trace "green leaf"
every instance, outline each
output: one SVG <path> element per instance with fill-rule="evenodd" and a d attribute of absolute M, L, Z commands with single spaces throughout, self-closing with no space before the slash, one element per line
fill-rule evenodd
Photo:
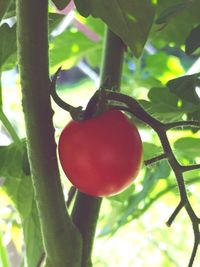
<path fill-rule="evenodd" d="M 49 13 L 49 32 L 51 33 L 59 24 L 63 19 L 65 16 L 61 14 L 53 13 Z"/>
<path fill-rule="evenodd" d="M 113 200 L 117 201 L 118 202 L 124 202 L 132 195 L 135 190 L 135 186 L 134 183 L 130 185 L 127 189 L 120 193 L 116 195 L 109 197 L 107 198 L 112 201 Z"/>
<path fill-rule="evenodd" d="M 145 175 L 143 180 L 141 186 L 142 189 L 138 192 L 136 192 L 130 196 L 127 200 L 128 204 L 123 209 L 123 213 L 120 214 L 120 218 L 118 220 L 118 224 L 115 229 L 112 229 L 115 231 L 120 227 L 134 219 L 137 218 L 143 214 L 146 210 L 151 199 L 151 195 L 150 195 L 152 191 L 156 186 L 157 182 L 158 184 L 159 179 L 167 178 L 170 174 L 170 168 L 167 162 L 168 161 L 161 161 L 156 164 L 155 167 L 152 166 L 146 169 Z"/>
<path fill-rule="evenodd" d="M 172 93 L 171 93 L 167 87 L 154 87 L 149 90 L 148 97 L 150 101 L 150 102 L 142 100 L 140 102 L 143 107 L 156 118 L 165 122 L 166 121 L 173 121 L 181 118 L 184 113 L 188 111 L 188 109 L 185 109 L 177 106 L 178 102 L 178 97 Z"/>
<path fill-rule="evenodd" d="M 17 49 L 16 40 L 16 25 L 14 25 L 11 29 L 6 23 L 1 26 L 0 27 L 0 34 L 1 38 L 0 47 L 0 68 L 3 70 L 9 70 L 16 66 L 17 62 L 17 57 L 16 53 Z M 51 13 L 49 15 L 49 28 L 51 32 L 61 21 L 63 19 L 63 15 Z"/>
<path fill-rule="evenodd" d="M 5 63 L 8 64 L 11 62 L 10 60 L 14 54 L 15 61 L 16 64 L 16 52 L 17 48 L 16 41 L 16 25 L 14 25 L 11 29 L 7 24 L 3 24 L 0 28 L 0 34 L 1 38 L 0 47 L 0 67 L 2 70 L 2 67 Z"/>
<path fill-rule="evenodd" d="M 176 3 L 171 6 L 170 6 L 162 11 L 162 12 L 156 20 L 156 24 L 160 24 L 167 23 L 172 17 L 177 15 L 180 12 L 187 7 L 187 6 L 186 2 L 182 2 L 184 3 Z"/>
<path fill-rule="evenodd" d="M 91 16 L 89 16 L 86 20 L 85 18 L 84 24 L 91 30 L 96 34 L 100 37 L 98 38 L 102 38 L 104 37 L 105 29 L 105 24 L 103 23 L 101 19 L 98 19 Z"/>
<path fill-rule="evenodd" d="M 155 103 L 144 100 L 140 100 L 139 102 L 147 112 L 151 114 L 154 117 L 164 122 L 173 121 L 181 119 L 184 113 L 186 113 L 187 109 L 185 110 L 181 108 L 181 109 L 178 108 L 171 105 L 169 104 L 171 103 L 162 103 L 164 102 L 158 103 L 160 102 Z"/>
<path fill-rule="evenodd" d="M 39 218 L 34 195 L 32 182 L 31 177 L 25 174 L 23 169 L 24 161 L 25 150 L 25 146 L 17 146 L 12 144 L 8 146 L 0 146 L 0 176 L 4 177 L 4 181 L 3 188 L 4 190 L 12 200 L 16 208 L 20 215 L 23 229 L 25 243 L 26 255 L 26 261 L 29 267 L 36 267 L 43 251 Z"/>
<path fill-rule="evenodd" d="M 75 2 L 79 11 L 83 16 L 87 16 L 90 14 L 95 17 L 97 17 L 104 21 L 110 29 L 124 41 L 131 49 L 136 57 L 140 56 L 143 50 L 143 48 L 147 40 L 154 18 L 156 5 L 153 3 L 156 1 L 142 0 L 129 1 L 125 0 L 109 0 L 111 1 L 103 0 L 102 1 L 96 0 L 86 0 L 80 1 L 75 1 Z"/>
<path fill-rule="evenodd" d="M 71 0 L 52 0 L 52 1 L 58 9 L 62 10 L 63 9 L 69 4 Z"/>
<path fill-rule="evenodd" d="M 94 42 L 94 46 L 98 46 L 96 50 L 95 48 L 94 51 L 90 51 L 90 53 L 85 53 L 87 54 L 85 56 L 87 61 L 91 66 L 95 67 L 99 67 L 99 63 L 101 62 L 102 55 L 103 43 L 102 41 L 104 37 L 105 28 L 105 24 L 99 19 L 89 16 L 85 21 L 85 27 L 88 27 L 88 30 L 91 31 L 91 35 L 96 37 L 96 41 Z"/>
<path fill-rule="evenodd" d="M 158 29 L 158 25 L 155 25 L 154 30 L 152 33 L 152 42 L 154 46 L 158 47 L 158 46 L 162 47 L 167 46 L 172 43 L 175 47 L 179 46 L 180 47 L 185 44 L 185 39 L 193 28 L 200 23 L 199 17 L 200 1 L 198 0 L 186 1 L 182 0 L 167 0 L 169 1 L 162 0 L 158 0 L 157 10 L 158 18 L 165 24 L 162 28 Z M 172 11 L 174 7 L 174 12 Z M 171 13 L 170 11 L 171 8 Z"/>
<path fill-rule="evenodd" d="M 74 0 L 75 6 L 76 4 L 77 9 L 82 16 L 87 17 L 91 14 L 91 4 L 90 2 L 92 1 L 88 0 Z"/>
<path fill-rule="evenodd" d="M 159 103 L 168 103 L 170 106 L 177 107 L 178 98 L 173 94 L 170 92 L 168 88 L 164 87 L 154 87 L 152 88 L 151 88 L 148 94 L 148 98 L 152 101 L 150 102 Z"/>
<path fill-rule="evenodd" d="M 145 67 L 144 69 L 147 74 L 157 79 L 163 83 L 161 84 L 166 84 L 166 82 L 172 79 L 184 74 L 186 72 L 185 71 L 182 66 L 179 58 L 175 56 L 167 54 L 163 51 L 157 51 L 155 54 L 149 55 L 145 58 Z"/>
<path fill-rule="evenodd" d="M 193 159 L 197 157 L 200 157 L 200 140 L 199 138 L 185 137 L 177 140 L 174 144 L 174 148 L 178 153 L 179 154 L 184 157 L 188 158 Z"/>
<path fill-rule="evenodd" d="M 8 267 L 10 266 L 8 258 L 7 251 L 4 245 L 3 244 L 2 239 L 2 235 L 0 231 L 0 266 L 3 267 Z"/>
<path fill-rule="evenodd" d="M 187 114 L 188 115 L 187 118 L 189 120 L 196 120 L 200 121 L 200 109 L 195 110 L 197 111 Z M 194 132 L 200 131 L 197 129 L 193 129 L 193 133 Z"/>
<path fill-rule="evenodd" d="M 171 90 L 170 91 L 176 95 L 181 99 L 187 102 L 189 102 L 193 104 L 198 105 L 200 104 L 200 100 L 197 94 L 196 89 L 196 88 L 200 86 L 200 73 L 199 73 L 192 75 L 188 75 L 181 77 L 172 80 L 167 83 L 167 87 Z"/>
<path fill-rule="evenodd" d="M 144 160 L 146 160 L 159 155 L 163 152 L 162 151 L 161 147 L 159 147 L 152 143 L 144 142 L 143 143 L 143 154 Z"/>
<path fill-rule="evenodd" d="M 0 0 L 0 21 L 1 21 L 10 5 L 11 1 L 12 0 Z"/>
<path fill-rule="evenodd" d="M 191 55 L 196 49 L 200 47 L 200 24 L 193 29 L 192 30 L 187 38 L 186 37 L 185 50 L 186 54 Z"/>
<path fill-rule="evenodd" d="M 7 13 L 5 13 L 3 18 L 5 19 L 13 17 L 17 16 L 16 15 L 16 1 L 11 0 L 10 3 L 10 4 L 6 12 Z"/>
<path fill-rule="evenodd" d="M 98 48 L 102 46 L 102 42 L 98 42 L 96 43 L 86 37 L 83 33 L 75 31 L 66 31 L 61 34 L 60 35 L 55 37 L 50 43 L 50 62 L 53 73 L 61 64 L 63 69 L 68 69 L 75 65 L 75 63 L 76 63 L 86 55 L 89 56 L 91 52 L 92 53 L 96 53 L 95 52 Z"/>

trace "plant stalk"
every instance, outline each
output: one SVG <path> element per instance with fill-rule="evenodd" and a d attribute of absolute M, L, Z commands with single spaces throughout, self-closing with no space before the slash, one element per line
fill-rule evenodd
<path fill-rule="evenodd" d="M 82 260 L 81 267 L 92 267 L 92 251 L 95 233 L 99 213 L 102 200 L 101 198 L 95 197 L 90 196 L 78 191 L 74 205 L 72 213 L 72 218 L 74 223 L 81 233 L 83 241 L 82 258 Z"/>
<path fill-rule="evenodd" d="M 52 119 L 53 114 L 50 103 L 50 85 L 48 67 L 48 0 L 17 0 L 17 30 L 18 56 L 22 90 L 22 101 L 25 119 L 27 138 L 28 152 L 36 201 L 39 213 L 43 240 L 46 258 L 46 267 L 80 267 L 81 249 L 81 241 L 79 232 L 74 226 L 66 210 L 63 193 L 59 176 L 58 166 L 56 154 L 56 144 L 54 138 L 54 131 Z"/>
<path fill-rule="evenodd" d="M 89 196 L 78 191 L 76 198 L 74 206 L 72 212 L 72 218 L 75 225 L 77 226 L 81 233 L 83 241 L 82 258 L 81 267 L 92 267 L 92 251 L 95 233 L 97 223 L 102 199 L 100 198 Z M 111 89 L 115 88 L 119 89 L 121 80 L 123 59 L 124 49 L 124 45 L 120 38 L 115 35 L 111 30 L 107 29 L 106 31 L 105 38 L 104 50 L 102 62 L 101 77 L 101 88 L 106 87 L 104 88 Z"/>
<path fill-rule="evenodd" d="M 101 74 L 101 80 L 100 85 L 102 88 L 119 90 L 120 88 L 122 73 L 123 62 L 124 56 L 125 45 L 121 39 L 109 29 L 107 28 L 106 28 L 104 44 L 105 49 L 104 50 L 102 59 Z"/>

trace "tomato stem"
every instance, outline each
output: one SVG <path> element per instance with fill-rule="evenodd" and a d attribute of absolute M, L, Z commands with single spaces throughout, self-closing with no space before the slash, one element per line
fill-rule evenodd
<path fill-rule="evenodd" d="M 101 76 L 101 82 L 100 87 L 106 89 L 114 89 L 115 91 L 120 90 L 123 62 L 124 56 L 125 46 L 122 40 L 114 33 L 108 28 L 106 28 L 105 32 L 104 47 L 105 47 L 102 59 Z"/>
<path fill-rule="evenodd" d="M 56 104 L 62 108 L 63 109 L 69 112 L 71 116 L 74 120 L 82 120 L 83 116 L 82 106 L 76 107 L 74 107 L 61 99 L 58 95 L 56 91 L 56 82 L 61 70 L 61 67 L 60 67 L 53 76 L 50 86 L 50 93 L 52 97 Z"/>
<path fill-rule="evenodd" d="M 92 248 L 98 216 L 102 200 L 101 198 L 94 197 L 88 196 L 78 191 L 76 198 L 75 204 L 73 208 L 72 214 L 72 218 L 75 224 L 81 232 L 83 240 L 82 261 L 81 267 L 92 267 L 92 262 L 91 258 L 92 252 Z M 106 29 L 105 35 L 104 50 L 102 62 L 101 75 L 101 81 L 100 88 L 104 87 L 108 89 L 118 88 L 119 91 L 120 86 L 122 71 L 123 58 L 124 50 L 124 45 L 120 38 L 113 33 L 110 29 Z M 91 116 L 90 110 L 95 110 L 95 105 L 98 103 L 99 91 L 93 98 L 89 104 L 88 110 L 86 107 L 87 115 Z M 106 101 L 106 98 L 104 97 L 103 101 Z"/>
<path fill-rule="evenodd" d="M 25 118 L 28 151 L 35 195 L 35 200 L 37 205 L 41 227 L 43 243 L 46 259 L 46 266 L 51 267 L 59 266 L 60 267 L 80 267 L 81 249 L 81 239 L 79 231 L 74 226 L 68 213 L 67 212 L 60 180 L 56 152 L 56 145 L 54 137 L 54 131 L 52 119 L 53 114 L 50 103 L 49 86 L 50 88 L 48 58 L 48 0 L 25 0 L 17 0 L 16 4 L 17 8 L 17 32 L 19 67 L 21 79 L 22 93 L 22 101 Z M 43 248 L 37 248 L 42 252 Z"/>
<path fill-rule="evenodd" d="M 92 263 L 91 256 L 93 245 L 96 227 L 98 219 L 98 217 L 101 205 L 102 199 L 98 197 L 93 197 L 85 194 L 79 191 L 78 191 L 72 213 L 72 218 L 74 223 L 79 230 L 81 234 L 83 241 L 82 262 L 82 267 L 86 266 L 88 267 L 92 267 Z"/>

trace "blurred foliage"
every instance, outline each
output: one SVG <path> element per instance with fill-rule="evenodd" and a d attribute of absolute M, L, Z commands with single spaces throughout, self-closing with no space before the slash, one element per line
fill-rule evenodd
<path fill-rule="evenodd" d="M 4 267 L 8 267 L 10 266 L 8 258 L 7 251 L 3 244 L 2 239 L 2 235 L 0 231 L 0 266 Z"/>
<path fill-rule="evenodd" d="M 187 54 L 189 55 L 193 53 L 196 49 L 200 47 L 200 41 L 199 37 L 200 33 L 200 25 L 198 25 L 194 28 L 193 28 L 186 40 L 186 49 L 185 49 Z"/>
<path fill-rule="evenodd" d="M 94 50 L 98 49 L 98 47 L 94 48 L 94 44 L 92 40 L 90 40 L 84 36 L 81 32 L 78 32 L 76 28 L 71 28 L 70 31 L 65 31 L 51 42 L 50 43 L 50 62 L 53 67 L 54 72 L 56 71 L 61 64 L 64 69 L 69 69 L 75 65 L 84 57 L 85 53 L 89 54 L 95 52 Z M 80 41 L 77 43 L 76 39 Z M 65 45 L 69 43 L 70 47 L 67 45 Z M 67 42 L 63 42 L 64 39 Z"/>
<path fill-rule="evenodd" d="M 21 146 L 17 146 L 14 144 L 7 146 L 0 146 L 0 175 L 4 177 L 3 189 L 9 196 L 13 202 L 21 218 L 25 243 L 26 245 L 26 261 L 29 267 L 35 267 L 39 261 L 43 250 L 41 236 L 38 213 L 36 208 L 36 204 L 34 200 L 33 189 L 31 178 L 24 169 L 26 162 L 24 163 L 26 152 L 24 143 L 22 143 Z"/>
<path fill-rule="evenodd" d="M 89 98 L 92 92 L 91 81 L 97 83 L 92 87 L 97 88 L 103 45 L 105 23 L 122 38 L 129 48 L 125 54 L 121 91 L 136 98 L 146 110 L 161 121 L 166 122 L 185 119 L 200 119 L 200 105 L 198 89 L 200 68 L 196 63 L 199 57 L 199 29 L 200 19 L 199 14 L 200 4 L 199 0 L 187 1 L 173 0 L 143 1 L 108 1 L 102 1 L 75 1 L 80 14 L 73 6 L 58 12 L 55 7 L 50 6 L 49 23 L 49 39 L 50 71 L 52 75 L 62 64 L 63 72 L 58 83 L 58 89 L 61 95 L 70 101 L 74 101 L 75 105 L 85 105 L 84 99 Z M 167 220 L 169 208 L 169 215 L 179 201 L 177 185 L 167 162 L 164 160 L 147 168 L 143 166 L 136 181 L 127 190 L 115 196 L 105 199 L 100 216 L 97 235 L 99 238 L 95 244 L 95 267 L 110 266 L 120 266 L 118 257 L 119 249 L 128 256 L 123 261 L 123 266 L 148 266 L 152 251 L 160 253 L 151 259 L 154 266 L 184 266 L 184 262 L 189 256 L 181 254 L 182 247 L 190 248 L 190 234 L 183 240 L 189 222 L 180 221 L 175 240 L 171 243 L 171 234 L 165 229 L 156 226 L 156 220 Z M 38 262 L 42 252 L 41 234 L 32 186 L 24 141 L 18 144 L 13 143 L 9 145 L 0 146 L 0 179 L 2 186 L 0 193 L 9 197 L 1 207 L 5 207 L 10 211 L 9 216 L 2 219 L 0 226 L 0 266 L 5 267 L 9 266 L 7 252 L 3 243 L 4 235 L 9 230 L 2 226 L 11 224 L 13 231 L 12 239 L 18 240 L 19 229 L 23 228 L 26 257 L 24 266 L 35 267 Z M 7 71 L 17 66 L 16 49 L 16 36 L 15 11 L 15 1 L 0 0 L 0 28 L 0 71 Z M 199 148 L 200 144 L 199 133 L 189 130 L 175 129 L 169 133 L 175 155 L 182 164 L 194 164 L 200 162 Z M 144 160 L 160 155 L 162 151 L 161 146 L 154 132 L 141 123 L 137 122 L 143 140 Z M 184 174 L 191 197 L 195 199 L 194 203 L 199 201 L 198 188 L 200 171 L 195 170 Z M 65 114 L 55 106 L 56 114 L 54 119 L 58 134 L 66 119 Z M 112 247 L 116 241 L 121 243 L 124 236 L 130 247 L 126 247 L 124 242 L 115 254 L 116 259 L 110 261 L 112 248 L 108 246 L 112 239 Z M 5 107 L 11 97 L 12 92 L 3 84 L 2 96 Z M 20 123 L 14 126 L 16 132 L 21 134 L 21 130 L 23 123 L 23 116 L 17 109 Z M 60 9 L 65 8 L 70 1 L 66 0 L 61 1 L 53 0 L 54 4 Z M 24 252 L 19 240 L 15 245 L 23 258 Z M 101 258 L 102 248 L 108 248 L 109 255 L 105 255 L 105 259 Z M 0 135 L 10 137 L 3 126 Z M 18 85 L 14 84 L 13 92 L 20 91 Z M 21 219 L 21 224 L 17 221 L 15 208 Z M 14 93 L 13 104 L 16 105 L 16 97 Z M 70 82 L 71 75 L 75 75 L 75 79 Z M 84 63 L 85 69 L 80 67 L 80 63 Z M 188 54 L 194 54 L 189 56 L 184 53 L 184 48 Z M 12 116 L 7 115 L 13 124 Z M 155 233 L 149 235 L 152 228 Z M 144 252 L 148 246 L 149 253 Z M 20 93 L 16 96 L 20 99 Z M 143 231 L 145 236 L 141 238 Z"/>
<path fill-rule="evenodd" d="M 14 25 L 11 29 L 7 24 L 3 24 L 0 28 L 0 35 L 2 36 L 2 40 L 0 44 L 0 69 L 4 70 L 8 70 L 13 68 L 16 64 L 16 51 L 17 47 L 16 42 L 16 25 Z"/>
<path fill-rule="evenodd" d="M 186 38 L 195 25 L 198 24 L 200 19 L 198 14 L 198 10 L 200 7 L 200 2 L 197 0 L 189 1 L 181 0 L 158 0 L 157 18 L 156 23 L 157 25 L 156 30 L 153 35 L 154 41 L 152 40 L 155 46 L 157 43 L 157 47 L 163 46 L 164 42 L 165 44 L 169 43 L 177 47 L 181 47 L 185 42 Z"/>

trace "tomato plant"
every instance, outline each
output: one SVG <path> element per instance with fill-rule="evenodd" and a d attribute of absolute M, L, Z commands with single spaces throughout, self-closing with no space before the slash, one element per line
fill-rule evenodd
<path fill-rule="evenodd" d="M 62 167 L 66 175 L 74 186 L 83 192 L 93 196 L 106 196 L 115 194 L 121 191 L 129 185 L 137 175 L 141 164 L 142 154 L 142 142 L 138 131 L 134 124 L 121 112 L 116 110 L 112 110 L 104 113 L 98 117 L 83 121 L 71 121 L 63 130 L 60 137 L 58 147 L 59 155 Z"/>
<path fill-rule="evenodd" d="M 1 212 L 0 228 L 0 266 L 58 267 L 137 266 L 185 266 L 188 256 L 184 251 L 192 250 L 187 267 L 192 267 L 200 244 L 200 219 L 196 209 L 199 198 L 200 157 L 199 153 L 200 141 L 199 135 L 200 121 L 199 105 L 200 101 L 199 78 L 200 19 L 199 15 L 200 1 L 187 1 L 173 0 L 159 1 L 137 0 L 133 1 L 99 0 L 33 0 L 0 0 L 0 206 Z M 59 153 L 64 172 L 74 185 L 66 195 L 63 192 L 58 166 L 54 125 L 64 127 L 61 121 L 62 112 L 53 118 L 54 102 L 61 108 L 70 113 L 72 120 L 62 132 L 59 143 Z M 180 212 L 185 211 L 189 220 L 182 216 L 175 227 L 178 234 L 174 244 L 168 251 L 161 249 L 160 242 L 167 243 L 171 239 L 162 227 L 155 227 L 160 217 L 165 215 L 174 207 L 166 223 L 170 227 Z M 105 201 L 102 208 L 103 197 L 116 194 L 126 188 L 136 177 L 141 163 L 143 145 L 144 163 L 137 186 Z M 122 112 L 112 109 L 122 110 L 136 117 L 147 141 L 142 143 L 137 129 Z M 106 244 L 103 238 L 94 247 L 96 225 L 98 229 L 98 237 L 113 236 L 112 243 Z M 152 237 L 144 242 L 140 235 L 147 228 Z M 132 225 L 128 228 L 127 224 L 134 220 L 135 231 L 131 240 Z M 77 102 L 79 106 L 72 106 L 68 101 Z M 123 233 L 117 229 L 127 226 Z M 89 100 L 87 107 L 83 108 L 86 99 Z M 185 231 L 190 223 L 192 231 Z M 159 257 L 151 256 L 159 250 Z M 19 232 L 23 232 L 23 238 L 18 238 Z M 106 107 L 113 110 L 104 113 Z M 163 204 L 156 204 L 160 198 Z M 15 210 L 19 213 L 20 219 L 15 214 Z M 94 90 L 95 95 L 88 99 Z M 83 117 L 85 121 L 76 121 Z M 194 244 L 191 250 L 191 238 Z M 93 246 L 96 251 L 92 256 Z M 59 95 L 68 100 L 64 101 Z M 121 250 L 115 253 L 116 248 Z M 101 116 L 95 117 L 100 112 Z"/>

